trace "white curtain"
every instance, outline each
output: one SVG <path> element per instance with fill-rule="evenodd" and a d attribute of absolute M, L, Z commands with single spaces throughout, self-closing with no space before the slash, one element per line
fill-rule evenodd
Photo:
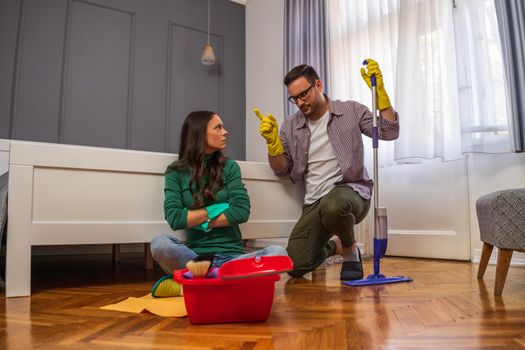
<path fill-rule="evenodd" d="M 395 91 L 394 87 L 397 45 L 397 17 L 390 14 L 398 12 L 398 5 L 396 0 L 384 1 L 356 1 L 328 0 L 327 5 L 329 32 L 329 66 L 331 78 L 330 86 L 331 98 L 345 100 L 351 99 L 371 107 L 371 91 L 362 79 L 360 72 L 364 59 L 373 58 L 379 62 L 383 75 L 383 80 L 391 101 L 395 102 Z M 379 142 L 379 159 L 381 165 L 394 163 L 394 142 Z M 365 152 L 365 165 L 370 168 L 372 163 L 372 152 Z M 363 137 L 365 150 L 372 150 L 371 138 Z"/>
<path fill-rule="evenodd" d="M 359 69 L 363 59 L 369 57 L 377 59 L 383 72 L 386 89 L 395 108 L 399 112 L 401 125 L 400 138 L 394 142 L 380 142 L 380 165 L 413 161 L 417 158 L 429 158 L 440 157 L 446 160 L 460 159 L 465 151 L 510 151 L 502 148 L 489 148 L 493 143 L 492 135 L 505 135 L 506 116 L 501 55 L 492 0 L 455 0 L 458 6 L 454 7 L 452 1 L 440 0 L 329 0 L 328 4 L 329 42 L 332 98 L 351 99 L 370 105 L 370 91 L 361 80 Z M 490 111 L 487 106 L 491 104 L 495 107 Z M 485 84 L 490 79 L 492 85 Z M 485 29 L 479 30 L 480 24 Z"/>
<path fill-rule="evenodd" d="M 462 138 L 462 152 L 485 152 L 490 153 L 511 151 L 512 143 L 509 131 L 510 124 L 506 92 L 506 84 L 500 38 L 494 0 L 455 0 L 454 16 L 457 62 Z"/>

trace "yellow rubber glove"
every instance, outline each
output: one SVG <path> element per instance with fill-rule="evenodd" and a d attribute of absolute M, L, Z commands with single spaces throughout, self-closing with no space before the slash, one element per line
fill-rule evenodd
<path fill-rule="evenodd" d="M 264 137 L 266 140 L 269 156 L 277 156 L 283 154 L 284 150 L 280 140 L 278 128 L 278 123 L 271 113 L 266 117 L 262 114 L 258 108 L 254 108 L 254 112 L 261 121 L 260 128 L 260 135 Z"/>
<path fill-rule="evenodd" d="M 366 71 L 365 68 L 361 68 L 361 74 L 364 80 L 371 90 L 371 76 L 374 75 L 376 76 L 376 83 L 377 101 L 378 109 L 381 110 L 385 109 L 391 106 L 391 104 L 387 93 L 384 87 L 384 85 L 381 71 L 378 64 L 375 60 L 369 58 L 365 60 L 367 62 Z"/>

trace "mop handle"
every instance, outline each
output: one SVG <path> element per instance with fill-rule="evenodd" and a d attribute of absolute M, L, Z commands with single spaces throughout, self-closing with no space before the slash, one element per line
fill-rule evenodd
<path fill-rule="evenodd" d="M 376 76 L 372 74 L 371 79 L 372 90 L 373 122 L 372 135 L 373 147 L 374 149 L 378 149 L 378 142 L 379 138 L 378 131 L 378 126 L 377 105 L 377 98 L 376 87 L 377 89 L 376 80 Z"/>
<path fill-rule="evenodd" d="M 372 74 L 371 78 L 372 100 L 372 111 L 373 117 L 372 132 L 372 136 L 371 134 L 373 144 L 373 148 L 376 149 L 378 148 L 378 143 L 379 137 L 378 132 L 378 128 L 377 105 L 377 95 L 376 91 L 377 85 L 376 76 Z M 367 65 L 369 61 L 365 60 L 364 59 L 363 64 L 363 65 Z"/>
<path fill-rule="evenodd" d="M 379 132 L 378 127 L 377 104 L 377 96 L 376 89 L 377 85 L 376 76 L 372 74 L 371 78 L 372 100 L 372 112 L 373 120 L 371 134 L 373 149 L 373 158 L 374 174 L 373 178 L 374 184 L 374 209 L 377 209 L 379 206 L 379 199 L 378 166 L 378 148 Z M 367 65 L 369 61 L 364 60 L 362 65 Z"/>

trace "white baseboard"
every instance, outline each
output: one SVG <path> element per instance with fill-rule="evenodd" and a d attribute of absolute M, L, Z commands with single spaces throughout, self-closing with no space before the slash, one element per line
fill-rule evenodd
<path fill-rule="evenodd" d="M 255 248 L 261 248 L 272 245 L 277 245 L 282 247 L 285 248 L 287 247 L 288 239 L 286 238 L 277 238 L 273 239 L 260 239 L 248 240 L 247 245 L 248 247 Z M 359 243 L 358 241 L 357 245 L 361 251 L 362 252 L 364 252 L 364 243 Z"/>
<path fill-rule="evenodd" d="M 288 240 L 285 238 L 278 238 L 276 239 L 266 239 L 248 240 L 247 246 L 254 248 L 260 248 L 271 245 L 278 245 L 286 248 Z M 511 261 L 511 266 L 525 266 L 525 254 L 521 253 L 515 252 Z M 498 249 L 494 249 L 488 264 L 496 265 L 497 259 L 497 253 Z M 481 255 L 481 249 L 475 249 L 473 262 L 479 264 L 480 259 Z M 361 251 L 364 252 L 364 243 L 358 243 L 357 244 Z"/>
<path fill-rule="evenodd" d="M 517 255 L 517 253 L 515 252 L 511 261 L 511 266 L 525 266 L 525 258 L 521 257 L 522 254 Z M 489 262 L 490 265 L 496 265 L 497 260 L 497 256 L 498 248 L 494 249 L 491 255 Z M 474 255 L 473 262 L 479 264 L 482 250 L 480 249 L 475 249 L 474 251 Z"/>

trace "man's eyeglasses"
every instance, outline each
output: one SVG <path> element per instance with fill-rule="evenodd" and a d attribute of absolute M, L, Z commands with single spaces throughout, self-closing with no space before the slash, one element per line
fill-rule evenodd
<path fill-rule="evenodd" d="M 296 104 L 297 104 L 298 100 L 299 99 L 303 101 L 304 102 L 307 97 L 309 92 L 314 86 L 316 82 L 315 80 L 309 87 L 298 94 L 294 96 L 289 96 L 288 99 L 291 103 Z"/>

